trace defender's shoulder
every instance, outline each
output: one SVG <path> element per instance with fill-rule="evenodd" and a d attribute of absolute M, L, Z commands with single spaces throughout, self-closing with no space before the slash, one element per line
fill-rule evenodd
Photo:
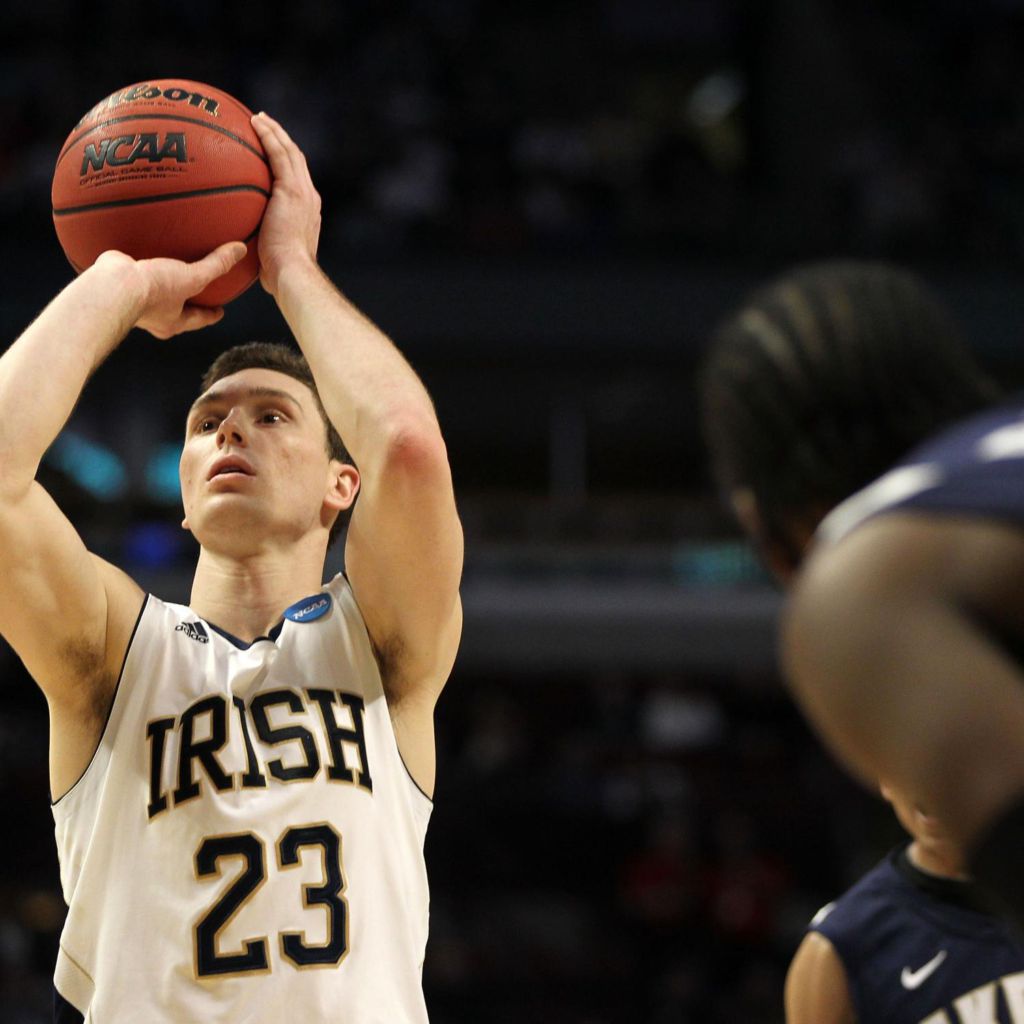
<path fill-rule="evenodd" d="M 893 867 L 890 858 L 886 858 L 869 871 L 836 899 L 817 912 L 808 925 L 808 931 L 823 935 L 840 948 L 847 946 L 850 941 L 870 930 L 874 922 L 882 920 L 893 913 L 894 905 L 902 896 L 906 887 Z"/>
<path fill-rule="evenodd" d="M 871 520 L 888 513 L 909 512 L 954 515 L 1024 524 L 1024 401 L 1017 401 L 957 423 L 916 448 L 898 465 L 833 509 L 820 524 L 815 538 L 818 546 L 834 545 Z"/>

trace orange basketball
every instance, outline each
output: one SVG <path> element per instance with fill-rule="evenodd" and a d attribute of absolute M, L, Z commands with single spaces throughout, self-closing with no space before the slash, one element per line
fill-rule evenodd
<path fill-rule="evenodd" d="M 72 130 L 58 157 L 52 185 L 53 218 L 60 243 L 74 269 L 80 273 L 108 249 L 117 249 L 136 258 L 169 257 L 190 261 L 201 258 L 223 242 L 242 240 L 248 244 L 247 257 L 190 301 L 198 305 L 219 306 L 238 296 L 258 277 L 257 234 L 270 193 L 272 179 L 265 152 L 250 123 L 251 111 L 226 93 L 202 83 L 163 78 L 133 85 L 114 93 L 92 108 Z"/>

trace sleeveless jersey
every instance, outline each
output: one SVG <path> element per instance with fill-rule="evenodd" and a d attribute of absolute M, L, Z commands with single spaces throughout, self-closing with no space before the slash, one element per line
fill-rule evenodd
<path fill-rule="evenodd" d="M 918 510 L 935 513 L 962 514 L 1024 525 L 1024 398 L 962 421 L 916 448 L 895 468 L 835 508 L 820 524 L 816 537 L 825 544 L 836 542 L 871 517 L 887 511 Z"/>
<path fill-rule="evenodd" d="M 917 869 L 908 859 L 905 846 L 894 851 L 835 902 L 820 910 L 809 927 L 827 937 L 842 960 L 858 1022 L 871 1024 L 1024 1024 L 1024 948 L 1006 924 L 985 912 L 972 883 L 934 877 Z"/>
<path fill-rule="evenodd" d="M 80 780 L 53 807 L 64 897 L 69 907 L 55 972 L 57 1018 L 99 1024 L 244 1024 L 280 1020 L 358 1024 L 420 1024 L 427 1020 L 420 979 L 427 935 L 428 889 L 422 850 L 432 803 L 415 785 L 401 760 L 371 644 L 347 580 L 339 575 L 318 594 L 293 606 L 271 634 L 246 645 L 182 607 L 147 596 L 128 649 L 110 714 L 96 754 Z"/>

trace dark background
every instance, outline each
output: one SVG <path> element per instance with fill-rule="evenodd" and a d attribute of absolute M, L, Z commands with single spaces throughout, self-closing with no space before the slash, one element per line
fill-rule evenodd
<path fill-rule="evenodd" d="M 1011 385 L 1024 377 L 1017 275 L 1024 244 L 1024 5 L 1016 0 L 762 0 L 550 0 L 542 6 L 477 0 L 310 0 L 161 4 L 13 0 L 0 12 L 0 329 L 9 342 L 71 276 L 52 229 L 48 187 L 61 142 L 81 115 L 108 93 L 146 78 L 183 77 L 213 84 L 280 119 L 306 151 L 325 206 L 321 261 L 341 287 L 394 337 L 429 385 L 445 430 L 467 535 L 464 652 L 438 710 L 439 778 L 427 853 L 434 899 L 424 984 L 434 1024 L 538 1021 L 565 1024 L 780 1021 L 783 972 L 809 916 L 880 856 L 897 834 L 886 809 L 835 770 L 790 705 L 775 673 L 773 631 L 778 599 L 720 509 L 706 474 L 696 423 L 694 373 L 713 324 L 755 283 L 795 262 L 838 255 L 895 260 L 916 267 L 953 305 L 984 362 Z M 273 302 L 254 289 L 212 331 L 166 343 L 133 334 L 98 373 L 41 473 L 90 545 L 168 600 L 187 600 L 194 549 L 178 528 L 175 466 L 185 410 L 212 356 L 234 341 L 285 336 Z M 47 801 L 45 704 L 10 651 L 0 648 L 0 800 L 0 1022 L 44 1021 L 62 909 Z"/>

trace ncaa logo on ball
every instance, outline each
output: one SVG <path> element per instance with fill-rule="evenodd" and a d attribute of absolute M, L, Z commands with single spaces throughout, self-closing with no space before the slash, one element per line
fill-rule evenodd
<path fill-rule="evenodd" d="M 80 174 L 84 177 L 92 171 L 100 171 L 105 167 L 119 167 L 133 164 L 143 158 L 151 164 L 157 164 L 169 159 L 181 164 L 187 161 L 186 139 L 184 132 L 168 132 L 161 143 L 158 133 L 144 133 L 133 135 L 123 135 L 88 143 L 84 148 Z"/>

